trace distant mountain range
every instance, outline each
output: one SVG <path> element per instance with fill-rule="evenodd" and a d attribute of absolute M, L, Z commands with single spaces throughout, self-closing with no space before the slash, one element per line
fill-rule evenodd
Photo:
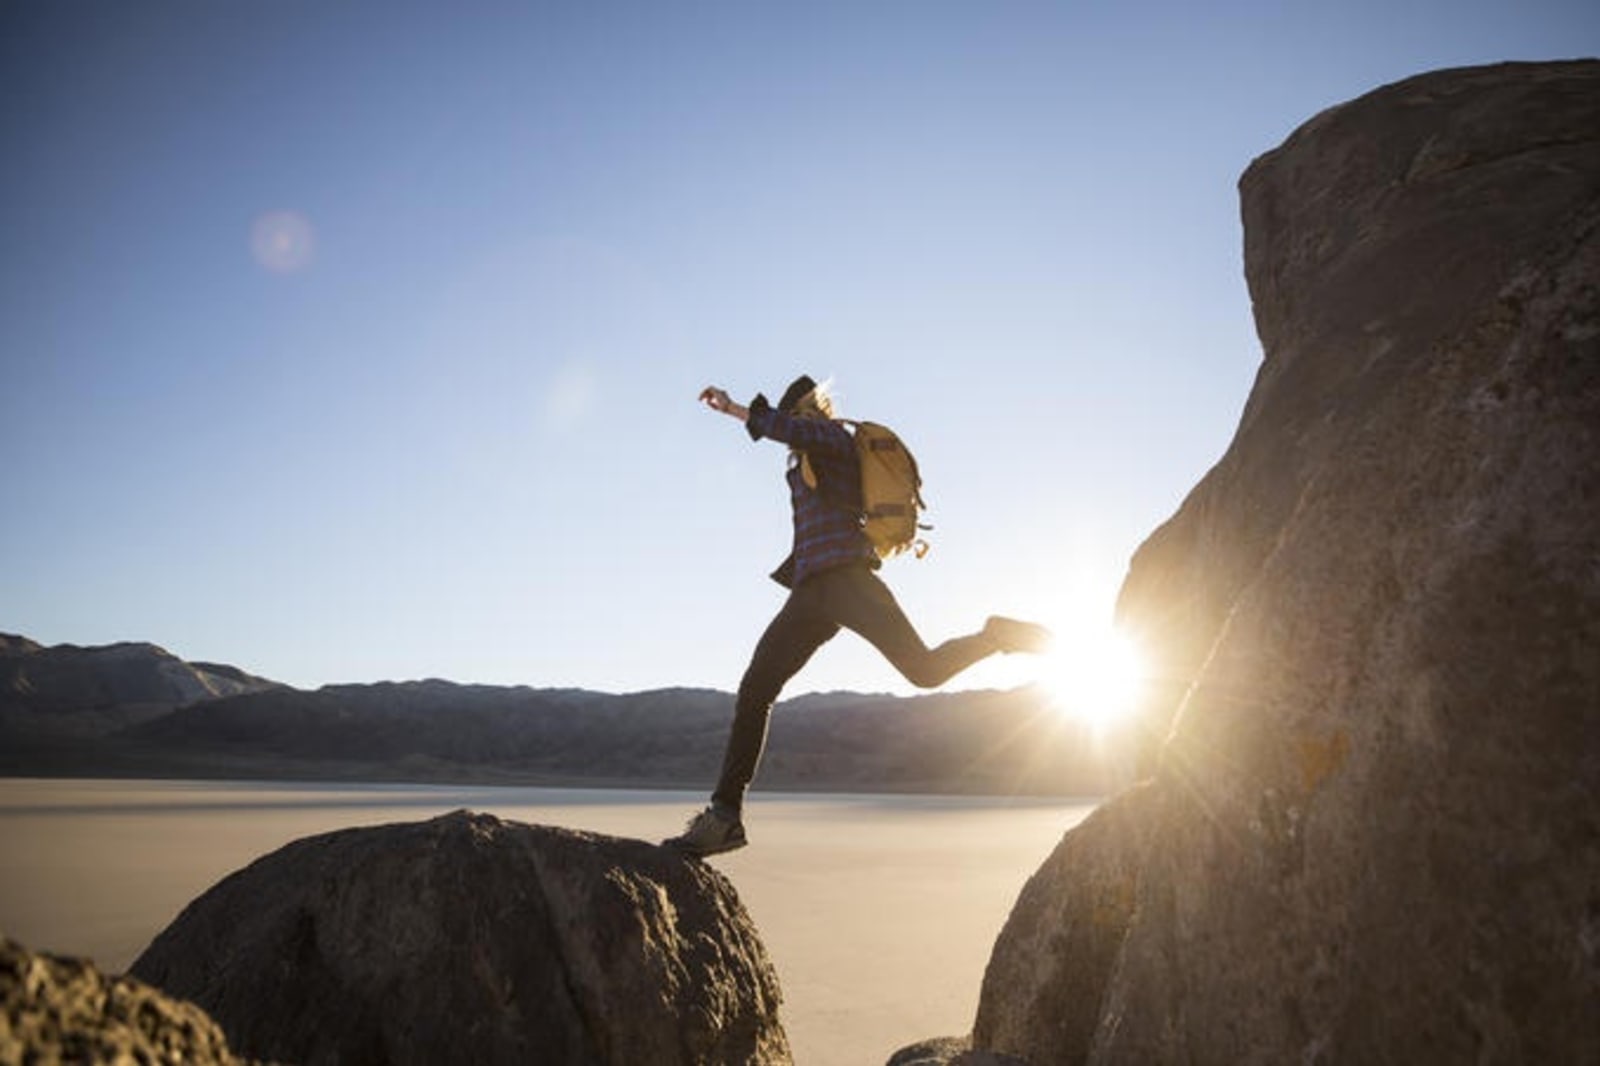
<path fill-rule="evenodd" d="M 445 681 L 333 685 L 307 692 L 229 666 L 185 661 L 150 643 L 44 647 L 24 637 L 0 634 L 0 775 L 125 776 L 551 784 L 617 787 L 709 787 L 715 778 L 732 713 L 732 695 L 712 690 L 675 688 L 620 695 L 586 690 L 457 684 Z M 836 693 L 806 695 L 778 704 L 757 786 L 765 788 L 1006 794 L 1101 794 L 1118 782 L 1118 766 L 1033 688 L 906 697 Z"/>

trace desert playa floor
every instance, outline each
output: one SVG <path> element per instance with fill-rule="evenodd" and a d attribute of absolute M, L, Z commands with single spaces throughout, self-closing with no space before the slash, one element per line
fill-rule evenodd
<path fill-rule="evenodd" d="M 755 794 L 745 812 L 751 847 L 710 860 L 731 879 L 757 925 L 783 985 L 783 1020 L 799 1066 L 881 1066 L 895 1049 L 924 1038 L 962 1033 L 970 1027 L 989 950 L 1022 886 L 1064 833 L 1092 810 L 1092 801 L 915 796 Z M 464 807 L 516 820 L 650 839 L 673 835 L 704 799 L 692 793 L 434 786 L 2 779 L 0 783 L 0 931 L 38 950 L 92 957 L 106 972 L 122 971 L 187 902 L 234 869 L 296 838 L 349 826 L 416 820 Z"/>

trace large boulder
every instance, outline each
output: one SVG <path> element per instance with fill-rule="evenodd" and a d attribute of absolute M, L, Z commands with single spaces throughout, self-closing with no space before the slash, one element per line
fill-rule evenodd
<path fill-rule="evenodd" d="M 104 976 L 89 961 L 35 953 L 8 939 L 0 938 L 0 1064 L 161 1062 L 205 1066 L 231 1066 L 243 1062 L 231 1053 L 222 1030 L 196 1006 L 175 1000 L 134 978 Z"/>
<path fill-rule="evenodd" d="M 790 1056 L 778 1015 L 780 989 L 756 932 L 730 884 L 711 867 L 645 843 L 517 823 L 463 811 L 424 822 L 347 830 L 297 841 L 230 876 L 192 903 L 134 964 L 132 974 L 207 1008 L 243 1053 L 294 1063 L 443 1064 L 455 1063 L 714 1064 L 788 1063 Z"/>
<path fill-rule="evenodd" d="M 1600 61 L 1445 70 L 1397 83 L 1314 117 L 1241 179 L 1247 273 L 1265 358 L 1230 450 L 1134 558 L 1118 610 L 1141 633 L 1168 683 L 1150 713 L 1162 739 L 1152 781 L 1113 800 L 1070 833 L 1028 885 L 997 942 L 982 989 L 972 1045 L 1043 1063 L 1600 1063 L 1600 598 Z"/>

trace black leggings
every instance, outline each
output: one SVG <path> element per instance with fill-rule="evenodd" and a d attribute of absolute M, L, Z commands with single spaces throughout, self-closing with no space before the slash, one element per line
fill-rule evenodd
<path fill-rule="evenodd" d="M 981 633 L 955 638 L 930 649 L 923 642 L 885 584 L 865 565 L 847 565 L 817 573 L 794 590 L 762 636 L 740 684 L 722 771 L 712 800 L 718 805 L 738 812 L 764 749 L 771 709 L 785 684 L 800 671 L 817 649 L 845 627 L 867 639 L 915 686 L 933 689 L 999 649 Z"/>

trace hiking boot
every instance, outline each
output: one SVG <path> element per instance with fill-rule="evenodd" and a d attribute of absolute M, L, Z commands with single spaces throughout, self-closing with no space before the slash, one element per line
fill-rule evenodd
<path fill-rule="evenodd" d="M 982 632 L 1000 651 L 1007 653 L 1021 652 L 1042 653 L 1048 650 L 1053 640 L 1052 631 L 1041 625 L 999 616 L 989 616 Z"/>
<path fill-rule="evenodd" d="M 683 835 L 663 841 L 663 846 L 695 856 L 703 857 L 731 851 L 744 847 L 747 841 L 744 829 L 738 816 L 724 811 L 713 804 L 690 819 Z"/>

